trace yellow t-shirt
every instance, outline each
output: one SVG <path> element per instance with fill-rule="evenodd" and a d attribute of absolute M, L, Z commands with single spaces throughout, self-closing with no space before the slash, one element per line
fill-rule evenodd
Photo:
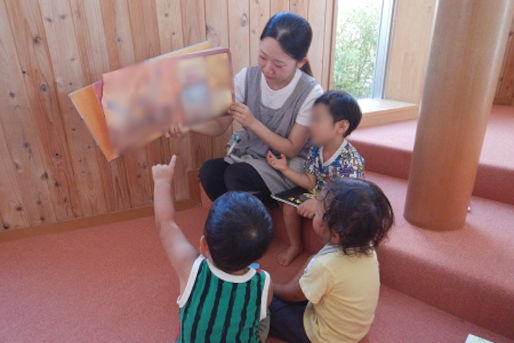
<path fill-rule="evenodd" d="M 368 256 L 364 254 L 354 255 L 344 255 L 340 247 L 326 245 L 319 253 L 312 258 L 300 280 L 300 287 L 309 301 L 303 317 L 304 326 L 308 337 L 314 343 L 328 342 L 332 343 L 357 342 L 367 334 L 374 318 L 374 314 L 378 301 L 380 284 L 378 263 L 375 251 Z"/>

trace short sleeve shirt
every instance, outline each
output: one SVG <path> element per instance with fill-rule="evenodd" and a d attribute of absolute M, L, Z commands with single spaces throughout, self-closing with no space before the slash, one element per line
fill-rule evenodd
<path fill-rule="evenodd" d="M 375 251 L 370 254 L 344 255 L 341 248 L 337 246 L 327 245 L 312 258 L 299 282 L 302 291 L 309 302 L 303 316 L 303 323 L 307 335 L 312 342 L 329 343 L 335 342 L 342 343 L 357 342 L 366 335 L 373 321 L 375 311 L 378 301 L 380 284 L 378 263 Z"/>
<path fill-rule="evenodd" d="M 338 149 L 327 161 L 323 161 L 323 148 L 321 147 L 313 146 L 310 150 L 305 165 L 305 172 L 314 175 L 316 179 L 316 184 L 313 190 L 312 190 L 314 194 L 318 194 L 326 183 L 332 182 L 344 177 L 350 177 L 359 178 L 364 175 L 364 167 L 365 163 L 364 159 L 352 145 L 347 141 L 345 139 Z"/>

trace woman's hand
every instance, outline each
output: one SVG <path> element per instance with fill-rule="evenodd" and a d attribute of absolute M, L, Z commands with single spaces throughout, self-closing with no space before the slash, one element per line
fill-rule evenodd
<path fill-rule="evenodd" d="M 288 166 L 286 158 L 284 154 L 281 154 L 280 158 L 278 158 L 270 151 L 269 150 L 266 156 L 268 164 L 270 164 L 273 168 L 282 172 L 288 168 Z"/>
<path fill-rule="evenodd" d="M 297 210 L 299 215 L 309 218 L 313 218 L 316 210 L 317 204 L 317 199 L 313 198 L 305 201 L 301 204 L 299 205 Z"/>
<path fill-rule="evenodd" d="M 164 134 L 166 138 L 173 137 L 181 137 L 186 134 L 190 131 L 190 127 L 186 126 L 179 122 L 173 122 L 167 130 L 165 130 Z"/>
<path fill-rule="evenodd" d="M 252 129 L 252 127 L 257 121 L 250 109 L 245 105 L 241 103 L 233 103 L 230 107 L 228 112 L 233 118 L 235 120 L 239 123 L 244 127 Z"/>

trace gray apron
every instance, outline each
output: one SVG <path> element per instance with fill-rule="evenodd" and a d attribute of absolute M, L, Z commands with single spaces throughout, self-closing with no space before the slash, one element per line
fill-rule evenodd
<path fill-rule="evenodd" d="M 295 123 L 297 115 L 306 98 L 316 84 L 315 79 L 303 72 L 294 90 L 281 107 L 277 109 L 271 109 L 262 104 L 260 83 L 262 75 L 261 69 L 257 66 L 247 67 L 244 103 L 248 106 L 255 117 L 269 129 L 282 137 L 287 138 Z M 270 147 L 249 129 L 245 128 L 237 133 L 240 139 L 230 155 L 224 158 L 227 163 L 244 162 L 253 166 L 262 178 L 272 194 L 275 194 L 292 188 L 296 185 L 288 180 L 278 171 L 272 168 L 266 161 L 266 155 Z M 301 150 L 296 157 L 288 160 L 289 168 L 303 173 L 305 161 L 310 144 L 308 142 Z"/>

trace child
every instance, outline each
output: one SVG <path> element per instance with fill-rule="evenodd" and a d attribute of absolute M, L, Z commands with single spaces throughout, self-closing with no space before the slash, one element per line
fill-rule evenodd
<path fill-rule="evenodd" d="M 393 223 L 394 217 L 390 203 L 378 186 L 365 180 L 352 178 L 344 178 L 325 186 L 318 202 L 313 221 L 314 231 L 326 245 L 311 259 L 305 270 L 287 284 L 276 284 L 274 288 L 275 296 L 270 307 L 271 327 L 270 334 L 290 342 L 358 342 L 367 334 L 373 320 L 379 294 L 379 268 L 375 250 L 383 239 Z"/>
<path fill-rule="evenodd" d="M 233 192 L 227 193 L 216 200 L 213 204 L 204 227 L 204 234 L 200 240 L 200 254 L 188 241 L 175 221 L 174 205 L 171 196 L 171 183 L 176 159 L 174 155 L 168 165 L 156 165 L 152 167 L 154 183 L 154 207 L 156 224 L 162 244 L 171 263 L 177 273 L 180 286 L 180 295 L 177 301 L 180 309 L 180 328 L 177 342 L 255 342 L 264 341 L 267 335 L 266 329 L 267 307 L 272 297 L 272 289 L 270 277 L 266 271 L 258 271 L 248 266 L 263 255 L 268 247 L 272 238 L 272 226 L 269 214 L 261 202 L 253 196 L 247 193 Z"/>
<path fill-rule="evenodd" d="M 305 166 L 305 173 L 298 173 L 289 167 L 284 155 L 277 159 L 274 154 L 268 152 L 267 159 L 269 164 L 274 168 L 282 172 L 285 177 L 299 186 L 311 191 L 314 196 L 318 195 L 325 184 L 343 177 L 362 177 L 364 172 L 364 160 L 357 151 L 345 138 L 357 127 L 361 120 L 362 114 L 357 101 L 347 93 L 339 91 L 330 91 L 325 93 L 314 102 L 313 117 L 310 130 L 311 140 L 314 145 L 309 152 Z M 279 264 L 286 266 L 303 250 L 301 239 L 301 224 L 300 215 L 311 218 L 314 214 L 316 203 L 315 198 L 304 202 L 297 208 L 284 203 L 283 210 L 284 221 L 290 244 L 287 250 L 278 255 Z"/>

